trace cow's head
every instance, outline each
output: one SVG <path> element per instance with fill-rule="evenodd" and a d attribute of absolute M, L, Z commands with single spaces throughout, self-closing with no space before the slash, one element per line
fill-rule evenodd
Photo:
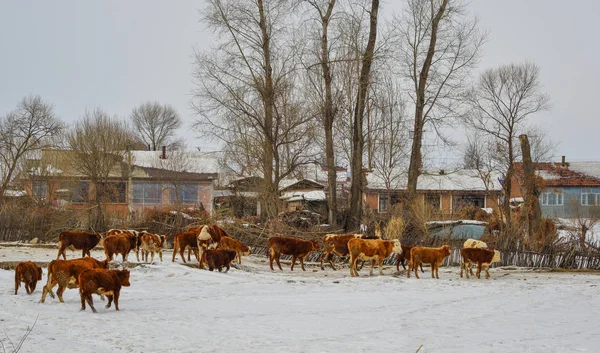
<path fill-rule="evenodd" d="M 318 241 L 314 240 L 310 240 L 310 242 L 312 246 L 313 251 L 318 251 L 320 249 L 320 245 Z"/>
<path fill-rule="evenodd" d="M 450 254 L 450 247 L 449 245 L 446 245 L 442 246 L 442 249 L 444 256 L 449 256 Z"/>
<path fill-rule="evenodd" d="M 393 245 L 392 252 L 395 253 L 401 254 L 403 250 L 400 242 L 398 239 L 394 239 L 392 240 L 391 240 Z"/>
<path fill-rule="evenodd" d="M 117 275 L 119 279 L 120 284 L 123 286 L 130 286 L 129 277 L 130 279 L 130 271 L 128 270 L 115 270 L 117 271 Z"/>
<path fill-rule="evenodd" d="M 492 259 L 492 263 L 495 262 L 499 262 L 501 261 L 500 252 L 498 250 L 494 250 L 494 255 Z"/>

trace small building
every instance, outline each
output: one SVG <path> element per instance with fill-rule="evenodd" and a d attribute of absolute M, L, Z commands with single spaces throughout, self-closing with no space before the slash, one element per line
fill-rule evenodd
<path fill-rule="evenodd" d="M 544 188 L 540 197 L 540 206 L 543 218 L 575 218 L 600 217 L 600 162 L 568 162 L 564 161 L 556 163 L 552 162 L 536 163 L 536 174 L 543 179 Z M 517 199 L 523 197 L 524 190 L 523 169 L 522 163 L 515 163 L 515 185 L 513 189 L 512 198 Z"/>
<path fill-rule="evenodd" d="M 42 150 L 39 158 L 27 160 L 28 166 L 19 178 L 26 192 L 31 196 L 48 202 L 57 207 L 85 208 L 88 203 L 94 201 L 96 188 L 102 188 L 101 193 L 107 212 L 124 217 L 131 209 L 135 212 L 142 212 L 146 209 L 169 208 L 183 205 L 202 209 L 212 213 L 213 183 L 218 177 L 216 163 L 209 154 L 195 151 L 173 151 L 169 153 L 157 151 L 132 151 L 124 157 L 115 155 L 115 164 L 101 185 L 94 185 L 90 178 L 75 169 L 69 155 L 74 151 L 64 150 Z M 131 170 L 130 176 L 127 170 Z"/>
<path fill-rule="evenodd" d="M 285 211 L 296 211 L 307 210 L 318 213 L 323 215 L 327 214 L 327 199 L 324 191 L 325 186 L 322 184 L 310 179 L 303 179 L 299 180 L 291 179 L 281 180 L 279 189 L 280 197 L 284 204 Z"/>
<path fill-rule="evenodd" d="M 459 169 L 450 171 L 442 170 L 431 170 L 425 171 L 418 177 L 417 188 L 418 197 L 429 209 L 443 218 L 450 217 L 463 207 L 471 205 L 483 208 L 491 211 L 497 209 L 502 192 L 502 188 L 499 181 L 499 175 L 495 173 L 483 174 L 476 170 Z M 373 173 L 367 173 L 367 184 L 363 195 L 365 203 L 372 209 L 380 213 L 389 211 L 393 205 L 400 204 L 406 190 L 407 180 L 406 176 L 396 178 L 386 183 L 382 177 Z"/>

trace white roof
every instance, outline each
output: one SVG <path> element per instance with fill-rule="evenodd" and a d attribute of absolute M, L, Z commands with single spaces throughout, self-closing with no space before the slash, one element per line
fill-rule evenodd
<path fill-rule="evenodd" d="M 279 190 L 282 190 L 300 182 L 305 181 L 305 180 L 311 182 L 324 186 L 320 183 L 312 179 L 306 178 L 304 179 L 299 180 L 297 179 L 284 179 L 280 180 L 279 185 Z"/>
<path fill-rule="evenodd" d="M 181 172 L 200 173 L 219 173 L 218 155 L 214 152 L 188 151 L 172 151 L 166 150 L 166 159 L 161 159 L 162 151 L 132 151 L 132 164 L 141 167 L 162 169 Z M 125 156 L 124 161 L 127 161 L 127 156 Z"/>
<path fill-rule="evenodd" d="M 589 176 L 597 178 L 600 178 L 600 162 L 569 162 L 569 169 L 576 172 Z"/>
<path fill-rule="evenodd" d="M 12 190 L 8 189 L 4 191 L 4 196 L 11 197 L 21 197 L 27 195 L 26 191 L 22 190 Z"/>
<path fill-rule="evenodd" d="M 312 201 L 319 201 L 326 200 L 326 196 L 323 190 L 316 190 L 312 191 L 308 191 L 306 192 L 298 191 L 284 192 L 280 199 L 291 201 L 299 201 L 303 200 Z"/>
<path fill-rule="evenodd" d="M 477 170 L 463 169 L 459 170 L 450 171 L 446 170 L 442 175 L 439 171 L 426 171 L 418 177 L 417 190 L 461 191 L 480 191 L 493 190 L 498 191 L 502 190 L 498 180 L 500 173 L 491 172 L 487 189 L 483 179 Z M 366 186 L 370 189 L 386 189 L 386 185 L 382 177 L 370 172 L 367 176 L 368 185 Z M 407 178 L 408 177 L 404 176 L 396 179 L 396 182 L 391 182 L 391 189 L 402 190 L 406 190 Z"/>

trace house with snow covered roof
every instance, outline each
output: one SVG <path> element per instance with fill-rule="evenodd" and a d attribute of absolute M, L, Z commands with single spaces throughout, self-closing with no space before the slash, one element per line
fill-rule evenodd
<path fill-rule="evenodd" d="M 568 218 L 591 217 L 600 217 L 600 162 L 569 162 L 563 157 L 562 161 L 556 163 L 552 162 L 536 163 L 536 174 L 544 180 L 544 188 L 540 197 L 540 205 L 543 218 Z M 515 179 L 520 187 L 514 188 L 512 198 L 517 199 L 522 198 L 524 181 L 523 176 L 523 168 L 521 163 L 515 163 Z"/>
<path fill-rule="evenodd" d="M 476 170 L 463 169 L 455 170 L 426 170 L 419 176 L 417 184 L 417 191 L 419 199 L 434 212 L 444 216 L 450 216 L 464 206 L 472 205 L 491 210 L 497 209 L 502 190 L 499 180 L 499 174 L 491 172 L 486 174 Z M 386 178 L 379 173 L 367 173 L 367 184 L 364 190 L 364 200 L 367 205 L 380 213 L 389 211 L 393 205 L 401 203 L 402 197 L 406 192 L 407 179 L 406 174 L 398 173 L 389 173 L 396 176 Z"/>
<path fill-rule="evenodd" d="M 43 150 L 38 158 L 27 160 L 27 167 L 20 177 L 21 184 L 30 196 L 57 206 L 85 207 L 95 196 L 95 188 L 102 187 L 107 211 L 116 215 L 125 215 L 129 210 L 140 211 L 151 208 L 171 208 L 178 205 L 189 207 L 197 207 L 212 213 L 213 184 L 218 176 L 216 158 L 210 153 L 195 151 L 132 151 L 121 156 L 114 156 L 118 160 L 110 172 L 108 177 L 103 185 L 93 185 L 92 181 L 73 167 L 67 155 L 74 151 L 64 150 Z M 131 176 L 127 171 L 131 169 Z"/>

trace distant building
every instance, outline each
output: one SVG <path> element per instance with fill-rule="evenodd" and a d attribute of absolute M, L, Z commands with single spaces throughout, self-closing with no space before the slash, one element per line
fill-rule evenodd
<path fill-rule="evenodd" d="M 600 217 L 600 162 L 567 162 L 563 159 L 563 162 L 553 163 L 554 162 L 536 163 L 536 174 L 544 180 L 544 189 L 540 197 L 540 205 L 543 217 L 548 218 Z M 522 163 L 515 163 L 515 178 L 519 187 L 513 187 L 512 200 L 522 200 L 524 191 L 522 189 L 524 184 Z"/>
<path fill-rule="evenodd" d="M 124 157 L 115 156 L 118 160 L 103 185 L 94 185 L 90 179 L 76 170 L 67 155 L 74 152 L 66 150 L 43 150 L 38 158 L 28 160 L 26 170 L 20 175 L 20 181 L 27 193 L 31 196 L 48 202 L 57 207 L 65 207 L 82 208 L 94 200 L 96 187 L 104 188 L 102 193 L 108 212 L 120 215 L 128 214 L 130 205 L 136 213 L 149 208 L 169 208 L 179 205 L 201 208 L 208 212 L 212 212 L 213 184 L 218 177 L 216 159 L 209 153 L 193 151 L 132 151 L 130 155 L 126 153 Z M 131 162 L 131 184 L 129 180 L 128 169 Z M 131 194 L 132 198 L 127 197 Z"/>
<path fill-rule="evenodd" d="M 483 208 L 489 211 L 497 209 L 502 190 L 499 180 L 499 174 L 493 173 L 486 176 L 475 170 L 458 169 L 460 170 L 426 170 L 418 177 L 417 188 L 418 198 L 434 212 L 444 217 L 450 216 L 465 206 L 471 205 Z M 383 177 L 374 173 L 367 173 L 367 184 L 364 190 L 364 201 L 372 209 L 380 213 L 389 211 L 392 206 L 401 203 L 403 196 L 406 192 L 407 178 L 398 173 L 399 176 L 387 182 Z"/>

